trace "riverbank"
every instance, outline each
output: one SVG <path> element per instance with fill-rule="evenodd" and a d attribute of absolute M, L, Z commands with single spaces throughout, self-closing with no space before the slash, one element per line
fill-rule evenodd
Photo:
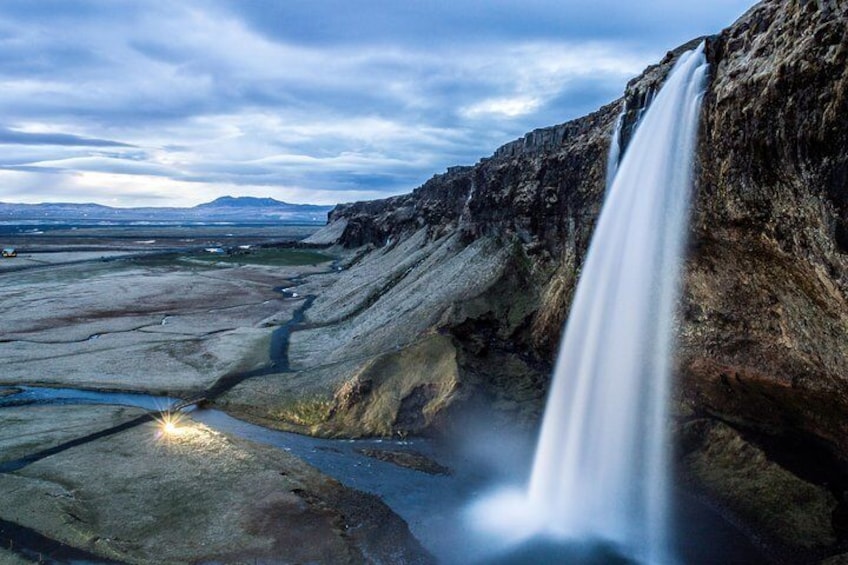
<path fill-rule="evenodd" d="M 405 523 L 377 498 L 345 487 L 287 452 L 214 431 L 206 426 L 186 419 L 172 434 L 163 434 L 155 423 L 149 423 L 57 453 L 13 473 L 0 474 L 0 518 L 101 558 L 127 563 L 254 562 L 360 563 L 373 554 L 376 562 L 391 563 L 397 554 L 410 563 L 430 563 L 430 558 L 409 533 Z M 130 420 L 142 413 L 139 409 L 110 406 L 37 406 L 0 409 L 0 427 L 3 431 L 2 457 L 15 457 Z"/>
<path fill-rule="evenodd" d="M 131 487 L 116 482 L 117 496 L 95 496 L 94 508 L 86 516 L 99 515 L 119 503 L 111 512 L 133 522 L 145 513 L 161 517 L 161 523 L 179 523 L 183 516 L 170 517 L 169 512 L 186 512 L 198 499 L 215 509 L 218 498 L 227 498 L 240 487 L 206 479 L 206 473 L 226 473 L 229 449 L 202 439 L 209 435 L 240 445 L 246 456 L 257 446 L 285 453 L 359 493 L 369 493 L 385 503 L 392 513 L 381 530 L 395 528 L 388 543 L 400 542 L 398 550 L 414 563 L 420 556 L 404 544 L 410 533 L 443 565 L 513 562 L 529 551 L 534 555 L 573 555 L 576 546 L 556 543 L 522 545 L 501 556 L 497 543 L 467 518 L 470 505 L 499 485 L 521 483 L 522 470 L 505 471 L 504 462 L 520 466 L 530 455 L 520 450 L 527 442 L 515 437 L 511 451 L 501 438 L 496 460 L 486 445 L 452 445 L 421 438 L 390 440 L 375 438 L 355 440 L 330 440 L 271 430 L 232 418 L 219 410 L 203 409 L 180 415 L 174 435 L 164 435 L 147 410 L 169 404 L 175 400 L 136 394 L 105 393 L 21 386 L 18 392 L 0 400 L 0 428 L 15 433 L 27 417 L 30 432 L 0 440 L 0 448 L 13 459 L 0 462 L 0 472 L 41 482 L 13 484 L 13 494 L 22 489 L 33 495 L 16 499 L 14 522 L 7 518 L 12 509 L 0 510 L 0 546 L 13 545 L 22 554 L 41 552 L 53 558 L 71 557 L 91 563 L 107 563 L 103 548 L 93 555 L 91 543 L 68 538 L 69 533 L 100 540 L 106 524 L 79 521 L 82 510 L 72 509 L 73 519 L 41 521 L 29 528 L 26 519 L 47 512 L 52 517 L 68 510 L 63 506 L 44 509 L 44 493 L 35 489 L 46 481 L 74 487 L 74 492 L 89 492 L 88 479 L 102 482 L 117 452 L 120 466 L 132 466 Z M 676 537 L 680 559 L 688 564 L 759 563 L 765 560 L 740 533 L 719 518 L 704 504 L 683 491 L 677 491 Z M 345 497 L 351 504 L 340 509 L 348 522 L 350 514 L 380 517 L 385 508 L 375 504 L 375 498 Z M 186 480 L 185 492 L 192 492 L 192 500 L 184 505 L 185 496 L 175 492 L 172 503 L 145 494 L 144 488 L 175 489 Z M 145 444 L 131 454 L 115 440 L 135 433 Z M 157 464 L 159 453 L 189 463 L 182 466 Z M 121 562 L 143 562 L 135 552 L 122 555 Z M 81 470 L 95 462 L 108 466 L 88 474 Z M 133 492 L 132 515 L 122 497 L 127 491 Z M 72 456 L 84 447 L 96 454 L 83 459 Z M 587 547 L 589 563 L 597 563 L 596 548 Z M 372 562 L 396 563 L 396 557 L 373 557 Z M 242 527 L 236 516 L 228 524 L 231 533 Z M 194 536 L 204 536 L 206 522 L 198 522 Z M 244 550 L 256 542 L 248 531 Z M 399 527 L 397 515 L 409 526 L 409 533 Z M 298 473 L 285 467 L 276 469 L 287 476 Z M 252 497 L 252 493 L 238 493 L 238 501 Z M 397 458 L 416 460 L 411 468 Z M 442 465 L 420 467 L 424 460 Z M 274 549 L 279 558 L 288 554 L 283 550 Z M 338 556 L 325 562 L 345 562 Z M 41 440 L 28 445 L 34 435 Z M 240 477 L 251 469 L 240 468 Z"/>
<path fill-rule="evenodd" d="M 0 307 L 10 321 L 0 339 L 4 384 L 70 387 L 75 398 L 52 404 L 57 393 L 45 389 L 41 399 L 31 388 L 7 397 L 0 419 L 0 497 L 13 503 L 0 510 L 0 537 L 4 522 L 18 528 L 7 541 L 38 534 L 37 547 L 11 553 L 18 558 L 57 543 L 86 552 L 88 561 L 143 563 L 229 562 L 233 561 L 347 563 L 428 563 L 433 553 L 441 563 L 458 564 L 483 557 L 489 542 L 465 518 L 468 503 L 500 483 L 522 481 L 533 439 L 515 438 L 512 446 L 502 432 L 469 433 L 434 451 L 434 443 L 416 439 L 327 440 L 287 435 L 242 422 L 215 410 L 200 410 L 185 418 L 182 433 L 168 437 L 137 408 L 95 405 L 97 394 L 80 393 L 79 389 L 146 392 L 196 399 L 205 398 L 241 417 L 247 413 L 234 400 L 247 398 L 252 409 L 263 409 L 263 386 L 269 403 L 279 401 L 280 387 L 328 386 L 306 381 L 299 356 L 289 359 L 291 337 L 301 344 L 321 326 L 329 336 L 334 332 L 326 303 L 338 298 L 328 285 L 380 272 L 368 262 L 340 273 L 328 264 L 296 267 L 177 260 L 159 257 L 31 270 L 5 279 L 13 290 L 34 303 L 30 317 L 8 303 Z M 421 379 L 455 366 L 447 336 L 433 335 L 414 347 L 397 349 L 369 374 L 417 366 Z M 682 547 L 688 563 L 707 563 L 699 543 L 709 529 L 735 557 L 746 543 L 716 517 L 697 510 Z M 151 405 L 106 394 L 107 401 L 159 409 L 168 407 L 168 398 Z M 380 393 L 421 388 L 415 374 L 400 382 L 404 389 L 382 388 Z M 181 363 L 189 345 L 196 348 L 203 363 Z M 309 308 L 313 294 L 324 298 L 323 315 Z M 232 344 L 230 363 L 224 361 L 226 339 Z M 422 408 L 401 402 L 411 414 Z M 383 394 L 398 403 L 401 394 Z M 310 407 L 299 405 L 303 416 Z"/>

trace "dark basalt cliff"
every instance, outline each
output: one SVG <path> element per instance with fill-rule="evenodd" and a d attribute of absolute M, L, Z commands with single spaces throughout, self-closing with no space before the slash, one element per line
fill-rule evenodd
<path fill-rule="evenodd" d="M 706 102 L 700 145 L 699 195 L 693 222 L 693 249 L 689 270 L 683 366 L 684 387 L 694 405 L 732 419 L 755 423 L 769 429 L 810 432 L 842 455 L 848 455 L 848 261 L 848 41 L 846 2 L 775 2 L 758 5 L 744 20 L 711 42 L 714 76 Z"/>
<path fill-rule="evenodd" d="M 848 0 L 765 0 L 717 36 L 705 37 L 711 72 L 702 112 L 690 246 L 678 334 L 680 352 L 677 367 L 681 474 L 776 550 L 777 561 L 803 562 L 848 551 L 848 277 Z M 327 282 L 308 317 L 325 328 L 303 338 L 303 375 L 326 384 L 305 393 L 257 388 L 233 395 L 233 405 L 248 405 L 250 399 L 289 396 L 300 410 L 282 409 L 270 402 L 258 418 L 309 426 L 313 433 L 408 433 L 444 427 L 469 404 L 484 403 L 494 419 L 532 424 L 540 412 L 559 335 L 602 200 L 611 133 L 618 115 L 625 109 L 623 143 L 628 141 L 640 111 L 649 104 L 680 52 L 697 44 L 699 39 L 677 49 L 628 84 L 623 98 L 584 118 L 531 132 L 470 167 L 454 167 L 405 196 L 339 206 L 330 213 L 328 227 L 316 240 L 360 249 L 339 283 Z M 338 345 L 321 346 L 321 335 Z"/>

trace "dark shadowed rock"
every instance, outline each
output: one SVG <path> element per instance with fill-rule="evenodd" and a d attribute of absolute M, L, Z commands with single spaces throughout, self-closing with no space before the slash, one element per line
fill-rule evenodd
<path fill-rule="evenodd" d="M 699 419 L 687 423 L 683 428 L 684 453 L 682 459 L 682 467 L 698 489 L 705 490 L 711 497 L 760 534 L 781 542 L 781 554 L 788 555 L 797 548 L 819 550 L 836 544 L 837 534 L 832 523 L 832 517 L 838 505 L 837 499 L 829 489 L 804 480 L 769 458 L 766 452 L 749 441 L 740 433 L 727 425 L 706 419 Z M 798 552 L 796 558 L 803 560 L 803 552 Z"/>

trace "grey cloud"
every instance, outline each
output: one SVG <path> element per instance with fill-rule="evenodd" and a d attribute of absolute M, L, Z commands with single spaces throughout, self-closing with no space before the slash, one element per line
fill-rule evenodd
<path fill-rule="evenodd" d="M 0 170 L 12 171 L 16 172 L 43 173 L 58 173 L 62 172 L 60 169 L 48 168 L 24 164 L 19 165 L 0 165 Z"/>
<path fill-rule="evenodd" d="M 26 165 L 5 167 L 10 170 L 26 170 L 30 172 L 41 171 L 72 172 L 94 172 L 130 175 L 144 175 L 178 179 L 180 175 L 179 171 L 153 163 L 128 159 L 118 159 L 94 155 L 90 156 L 32 163 Z"/>
<path fill-rule="evenodd" d="M 56 133 L 41 133 L 18 131 L 0 127 L 0 144 L 37 145 L 75 146 L 88 147 L 136 147 L 130 144 L 104 139 L 89 138 L 72 134 Z"/>
<path fill-rule="evenodd" d="M 718 0 L 708 3 L 682 2 L 675 0 L 646 0 L 642 2 L 623 2 L 616 0 L 577 1 L 573 0 L 467 0 L 428 2 L 399 2 L 392 0 L 366 0 L 353 4 L 346 0 L 328 0 L 321 2 L 279 2 L 275 0 L 257 0 L 247 3 L 236 0 L 227 0 L 221 3 L 259 32 L 272 39 L 322 45 L 336 43 L 350 45 L 369 43 L 432 45 L 450 43 L 462 46 L 482 40 L 560 39 L 566 37 L 577 39 L 650 40 L 661 46 L 669 42 L 682 42 L 700 34 L 718 32 L 754 2 L 743 0 Z"/>
<path fill-rule="evenodd" d="M 439 0 L 424 3 L 389 0 L 282 2 L 275 0 L 148 0 L 144 2 L 97 0 L 5 0 L 0 3 L 0 106 L 9 110 L 0 129 L 0 167 L 20 173 L 3 182 L 37 183 L 37 176 L 61 170 L 64 177 L 87 171 L 190 182 L 200 195 L 215 186 L 237 186 L 252 191 L 294 186 L 304 195 L 310 190 L 386 194 L 408 191 L 447 166 L 472 163 L 529 130 L 572 119 L 619 97 L 628 79 L 667 50 L 696 35 L 716 32 L 754 0 L 717 0 L 706 4 L 669 0 L 624 3 L 617 0 Z M 590 44 L 601 47 L 610 59 L 624 61 L 620 68 L 563 69 L 570 54 Z M 532 100 L 521 112 L 475 111 L 493 100 L 505 102 Z M 75 133 L 32 133 L 51 123 Z"/>

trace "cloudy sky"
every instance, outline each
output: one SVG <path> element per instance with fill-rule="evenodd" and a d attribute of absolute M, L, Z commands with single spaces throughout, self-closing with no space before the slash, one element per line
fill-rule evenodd
<path fill-rule="evenodd" d="M 292 202 L 330 204 L 407 192 L 450 165 L 471 164 L 529 130 L 579 117 L 620 96 L 627 81 L 674 47 L 694 37 L 717 32 L 740 16 L 754 0 L 713 0 L 709 2 L 589 0 L 1 0 L 0 19 L 0 202 L 96 202 L 116 206 L 177 206 L 198 204 L 226 194 L 268 196 Z"/>

